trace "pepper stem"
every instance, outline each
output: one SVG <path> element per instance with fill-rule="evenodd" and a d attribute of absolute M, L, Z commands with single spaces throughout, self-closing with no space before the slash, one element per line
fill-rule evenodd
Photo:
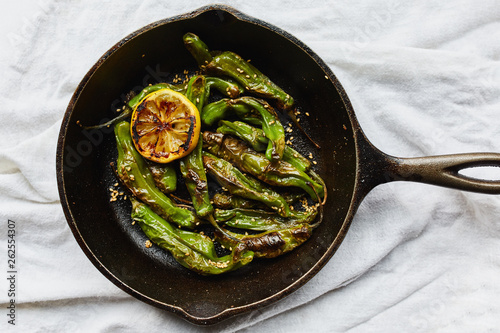
<path fill-rule="evenodd" d="M 218 231 L 225 237 L 229 239 L 238 243 L 243 243 L 242 240 L 239 239 L 234 237 L 229 234 L 222 228 L 218 225 L 213 216 L 213 214 L 209 214 L 208 217 L 209 221 L 214 228 Z"/>

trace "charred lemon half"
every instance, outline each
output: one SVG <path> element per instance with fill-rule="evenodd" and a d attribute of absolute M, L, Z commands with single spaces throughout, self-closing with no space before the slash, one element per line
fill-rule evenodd
<path fill-rule="evenodd" d="M 183 157 L 187 155 L 196 147 L 200 132 L 201 124 L 199 112 L 195 105 L 185 96 L 179 93 L 169 89 L 161 89 L 146 96 L 137 106 L 133 112 L 131 120 L 131 134 L 135 147 L 141 155 L 150 160 L 160 163 L 166 163 Z"/>

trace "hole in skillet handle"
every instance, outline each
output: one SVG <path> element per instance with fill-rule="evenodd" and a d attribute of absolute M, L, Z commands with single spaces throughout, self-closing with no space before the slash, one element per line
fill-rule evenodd
<path fill-rule="evenodd" d="M 458 174 L 468 178 L 487 181 L 490 182 L 500 182 L 500 166 L 481 166 L 483 167 L 478 167 L 463 169 L 458 171 Z"/>

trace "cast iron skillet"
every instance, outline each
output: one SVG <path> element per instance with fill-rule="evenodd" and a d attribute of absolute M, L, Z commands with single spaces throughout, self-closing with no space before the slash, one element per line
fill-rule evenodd
<path fill-rule="evenodd" d="M 288 33 L 259 20 L 247 16 L 229 7 L 216 5 L 202 8 L 191 13 L 153 23 L 127 36 L 102 56 L 80 83 L 69 104 L 61 128 L 57 151 L 57 174 L 60 197 L 69 226 L 86 255 L 105 276 L 123 290 L 143 301 L 176 314 L 196 324 L 210 324 L 277 301 L 299 288 L 316 274 L 332 256 L 344 238 L 357 208 L 366 194 L 378 184 L 398 180 L 416 181 L 470 191 L 500 194 L 500 182 L 484 181 L 465 177 L 457 173 L 464 168 L 480 166 L 500 166 L 500 154 L 487 153 L 454 155 L 408 159 L 389 156 L 376 149 L 365 137 L 357 121 L 347 95 L 338 80 L 324 62 L 306 46 Z M 185 69 L 194 69 L 194 60 L 182 44 L 182 35 L 187 32 L 195 32 L 213 49 L 234 51 L 248 59 L 294 97 L 302 109 L 311 113 L 303 124 L 322 148 L 314 152 L 317 162 L 317 171 L 325 179 L 329 194 L 324 213 L 325 219 L 309 241 L 291 253 L 272 260 L 256 260 L 246 267 L 226 275 L 214 277 L 202 277 L 180 266 L 164 251 L 155 247 L 148 249 L 144 247 L 145 237 L 137 225 L 131 226 L 130 205 L 126 200 L 110 203 L 109 188 L 117 181 L 109 164 L 116 159 L 114 137 L 111 129 L 100 131 L 86 131 L 77 125 L 77 119 L 86 124 L 94 124 L 106 118 L 111 118 L 124 93 L 169 78 Z M 302 149 L 313 149 L 305 143 Z"/>

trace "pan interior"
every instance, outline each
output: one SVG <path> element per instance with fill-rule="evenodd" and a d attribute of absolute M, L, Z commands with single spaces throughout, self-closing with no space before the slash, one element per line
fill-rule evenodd
<path fill-rule="evenodd" d="M 280 34 L 259 22 L 241 21 L 223 10 L 204 12 L 196 17 L 164 22 L 144 30 L 110 51 L 103 62 L 92 70 L 79 88 L 66 115 L 68 121 L 61 133 L 65 140 L 59 151 L 61 182 L 63 187 L 62 202 L 69 217 L 69 223 L 79 243 L 96 266 L 117 285 L 142 300 L 173 311 L 181 311 L 188 318 L 211 318 L 228 309 L 235 313 L 281 298 L 307 281 L 323 266 L 338 244 L 333 244 L 348 215 L 354 189 L 356 157 L 349 114 L 339 93 L 329 77 L 330 71 L 322 67 L 320 61 L 292 37 Z M 306 155 L 311 151 L 317 164 L 313 167 L 325 179 L 328 190 L 328 200 L 324 210 L 324 221 L 307 243 L 289 254 L 272 260 L 256 260 L 246 267 L 226 275 L 213 277 L 202 277 L 180 266 L 164 251 L 156 247 L 144 248 L 146 239 L 139 226 L 131 224 L 130 204 L 122 199 L 111 203 L 109 189 L 117 182 L 110 164 L 116 157 L 114 137 L 111 129 L 88 131 L 82 129 L 75 123 L 93 124 L 115 116 L 115 109 L 123 104 L 124 94 L 131 90 L 137 91 L 148 84 L 171 80 L 186 69 L 195 70 L 195 61 L 183 46 L 182 37 L 185 32 L 197 33 L 212 50 L 232 50 L 248 60 L 295 98 L 301 112 L 301 121 L 306 131 L 322 146 L 318 151 L 304 138 L 294 140 L 297 149 Z"/>

